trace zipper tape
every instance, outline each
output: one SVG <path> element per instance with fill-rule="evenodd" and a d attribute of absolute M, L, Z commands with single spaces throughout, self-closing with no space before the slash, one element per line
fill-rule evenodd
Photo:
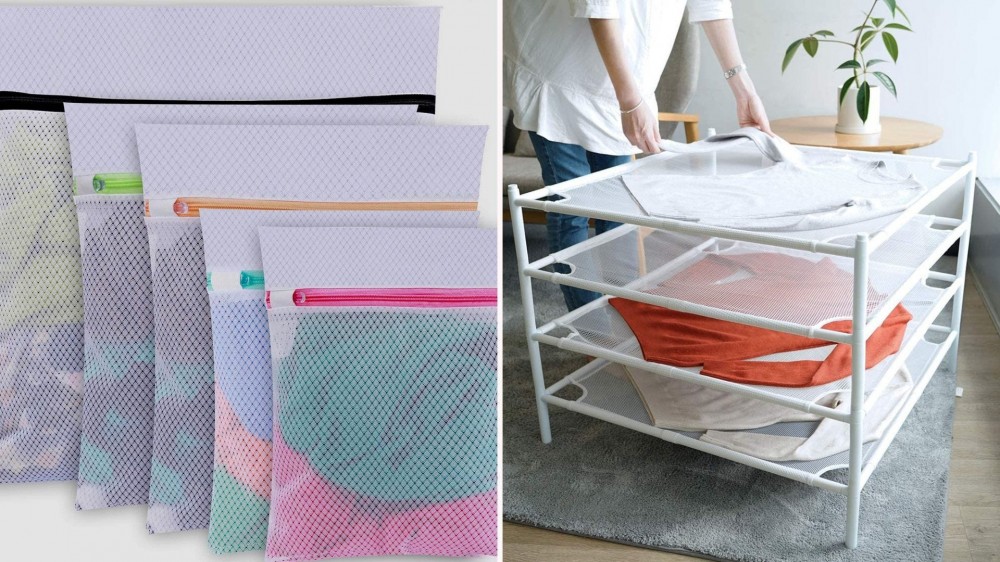
<path fill-rule="evenodd" d="M 435 94 L 394 94 L 299 100 L 237 100 L 233 101 L 219 100 L 164 100 L 118 99 L 59 95 L 37 94 L 7 91 L 0 91 L 0 110 L 22 110 L 52 112 L 64 112 L 64 103 L 95 104 L 139 104 L 162 105 L 416 105 L 418 113 L 434 114 L 436 103 Z"/>
<path fill-rule="evenodd" d="M 301 288 L 292 290 L 272 290 L 266 292 L 267 308 L 298 307 L 380 307 L 435 308 L 491 307 L 497 306 L 497 288 Z"/>
<path fill-rule="evenodd" d="M 199 217 L 201 209 L 242 210 L 339 211 L 476 211 L 479 203 L 475 201 L 352 201 L 342 202 L 320 201 L 297 201 L 227 198 L 211 198 L 183 197 L 185 198 L 145 200 L 145 216 L 150 217 L 170 217 L 193 218 Z"/>

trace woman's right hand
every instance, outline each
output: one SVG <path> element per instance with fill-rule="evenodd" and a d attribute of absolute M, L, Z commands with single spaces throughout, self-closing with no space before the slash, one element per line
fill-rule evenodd
<path fill-rule="evenodd" d="M 658 121 L 655 115 L 647 103 L 643 102 L 633 111 L 621 114 L 622 130 L 629 142 L 644 152 L 654 154 L 660 152 L 659 144 L 661 140 Z M 636 107 L 634 103 L 631 107 L 623 108 L 622 112 Z"/>

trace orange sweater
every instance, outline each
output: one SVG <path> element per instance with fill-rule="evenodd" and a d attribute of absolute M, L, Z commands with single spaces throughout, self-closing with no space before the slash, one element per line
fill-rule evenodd
<path fill-rule="evenodd" d="M 851 345 L 837 344 L 825 360 L 771 361 L 747 361 L 770 354 L 828 346 L 831 342 L 684 313 L 621 298 L 613 298 L 608 301 L 622 316 L 640 343 L 644 358 L 648 361 L 683 367 L 703 366 L 701 374 L 733 382 L 786 387 L 804 387 L 822 385 L 851 375 Z M 898 351 L 911 315 L 902 305 L 898 305 L 879 328 L 868 339 L 866 345 L 866 368 L 870 368 Z M 826 323 L 823 328 L 846 333 L 851 332 L 851 320 L 840 320 Z"/>

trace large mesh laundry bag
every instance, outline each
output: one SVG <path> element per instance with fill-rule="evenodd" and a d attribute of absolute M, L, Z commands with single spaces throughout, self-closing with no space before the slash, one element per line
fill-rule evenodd
<path fill-rule="evenodd" d="M 478 216 L 476 212 L 396 211 L 230 211 L 209 209 L 201 213 L 209 298 L 211 307 L 215 386 L 215 449 L 209 543 L 216 553 L 261 550 L 265 547 L 270 496 L 271 466 L 272 373 L 263 277 L 258 234 L 259 226 L 362 226 L 381 227 L 429 226 L 476 227 Z"/>
<path fill-rule="evenodd" d="M 385 126 L 260 126 L 140 125 L 136 126 L 146 202 L 152 276 L 155 352 L 154 432 L 147 527 L 154 533 L 209 525 L 213 462 L 214 393 L 211 318 L 199 214 L 203 208 L 278 210 L 312 209 L 323 210 L 475 210 L 486 130 L 482 127 Z"/>
<path fill-rule="evenodd" d="M 271 340 L 274 386 L 272 505 L 266 555 L 269 560 L 300 560 L 369 555 L 491 555 L 496 549 L 496 231 L 475 229 L 264 228 L 260 229 Z"/>
<path fill-rule="evenodd" d="M 83 509 L 145 503 L 148 497 L 153 416 L 154 362 L 152 296 L 148 238 L 143 218 L 142 186 L 134 127 L 136 123 L 407 123 L 423 118 L 417 105 L 390 97 L 372 96 L 368 101 L 387 105 L 336 105 L 339 100 L 330 100 L 330 105 L 225 105 L 65 104 L 73 167 L 82 261 L 84 321 L 84 384 L 77 507 Z"/>
<path fill-rule="evenodd" d="M 0 228 L 0 483 L 76 478 L 84 365 L 82 297 L 77 223 L 72 204 L 72 175 L 63 103 L 128 103 L 140 100 L 259 100 L 316 103 L 347 96 L 399 95 L 432 107 L 436 76 L 438 9 L 373 7 L 242 7 L 0 6 L 0 50 L 7 60 L 31 62 L 6 66 L 0 73 L 0 212 L 5 213 Z M 95 39 L 95 29 L 115 31 Z"/>

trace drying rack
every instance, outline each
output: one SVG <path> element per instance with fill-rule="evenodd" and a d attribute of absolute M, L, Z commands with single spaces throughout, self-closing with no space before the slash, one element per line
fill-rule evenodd
<path fill-rule="evenodd" d="M 621 178 L 623 174 L 661 172 L 682 175 L 732 174 L 753 171 L 769 164 L 752 145 L 747 144 L 708 154 L 660 154 L 522 195 L 515 184 L 508 187 L 532 378 L 542 442 L 551 443 L 548 407 L 557 406 L 797 481 L 847 496 L 846 546 L 854 549 L 858 545 L 861 491 L 939 366 L 956 367 L 977 156 L 957 160 L 800 147 L 805 152 L 903 163 L 928 190 L 902 212 L 876 220 L 812 232 L 753 232 L 650 216 L 633 200 Z M 637 340 L 607 301 L 611 295 L 676 310 L 852 346 L 852 376 L 818 388 L 787 388 L 741 384 L 700 375 L 698 368 L 683 368 L 645 361 Z M 630 367 L 799 410 L 850 424 L 850 450 L 816 461 L 773 462 L 699 440 L 699 434 L 655 427 L 623 369 Z M 704 298 L 677 298 L 658 284 L 706 251 L 724 250 L 734 245 L 806 257 L 822 255 L 853 275 L 851 295 L 843 295 L 843 316 L 864 329 L 846 333 L 823 329 L 824 320 L 783 297 L 760 296 L 758 303 L 720 302 L 706 285 Z M 534 262 L 528 260 L 523 214 L 525 208 L 619 222 L 623 225 Z M 544 325 L 536 324 L 531 280 L 545 281 L 602 293 L 603 297 Z M 880 439 L 864 443 L 864 416 L 895 372 L 906 370 L 914 384 Z M 865 341 L 901 301 L 913 314 L 899 351 L 871 369 L 865 370 Z M 597 358 L 547 388 L 544 382 L 540 343 Z M 922 214 L 926 207 L 958 184 L 962 187 L 962 209 L 960 219 Z M 851 392 L 850 413 L 817 404 L 817 399 L 828 392 Z M 931 267 L 957 242 L 959 247 L 955 272 L 934 271 Z M 847 484 L 824 476 L 828 471 L 847 467 Z M 953 306 L 947 325 L 935 321 L 950 301 Z M 563 397 L 572 385 L 583 391 L 577 397 Z M 569 273 L 554 272 L 554 264 L 567 265 Z"/>

